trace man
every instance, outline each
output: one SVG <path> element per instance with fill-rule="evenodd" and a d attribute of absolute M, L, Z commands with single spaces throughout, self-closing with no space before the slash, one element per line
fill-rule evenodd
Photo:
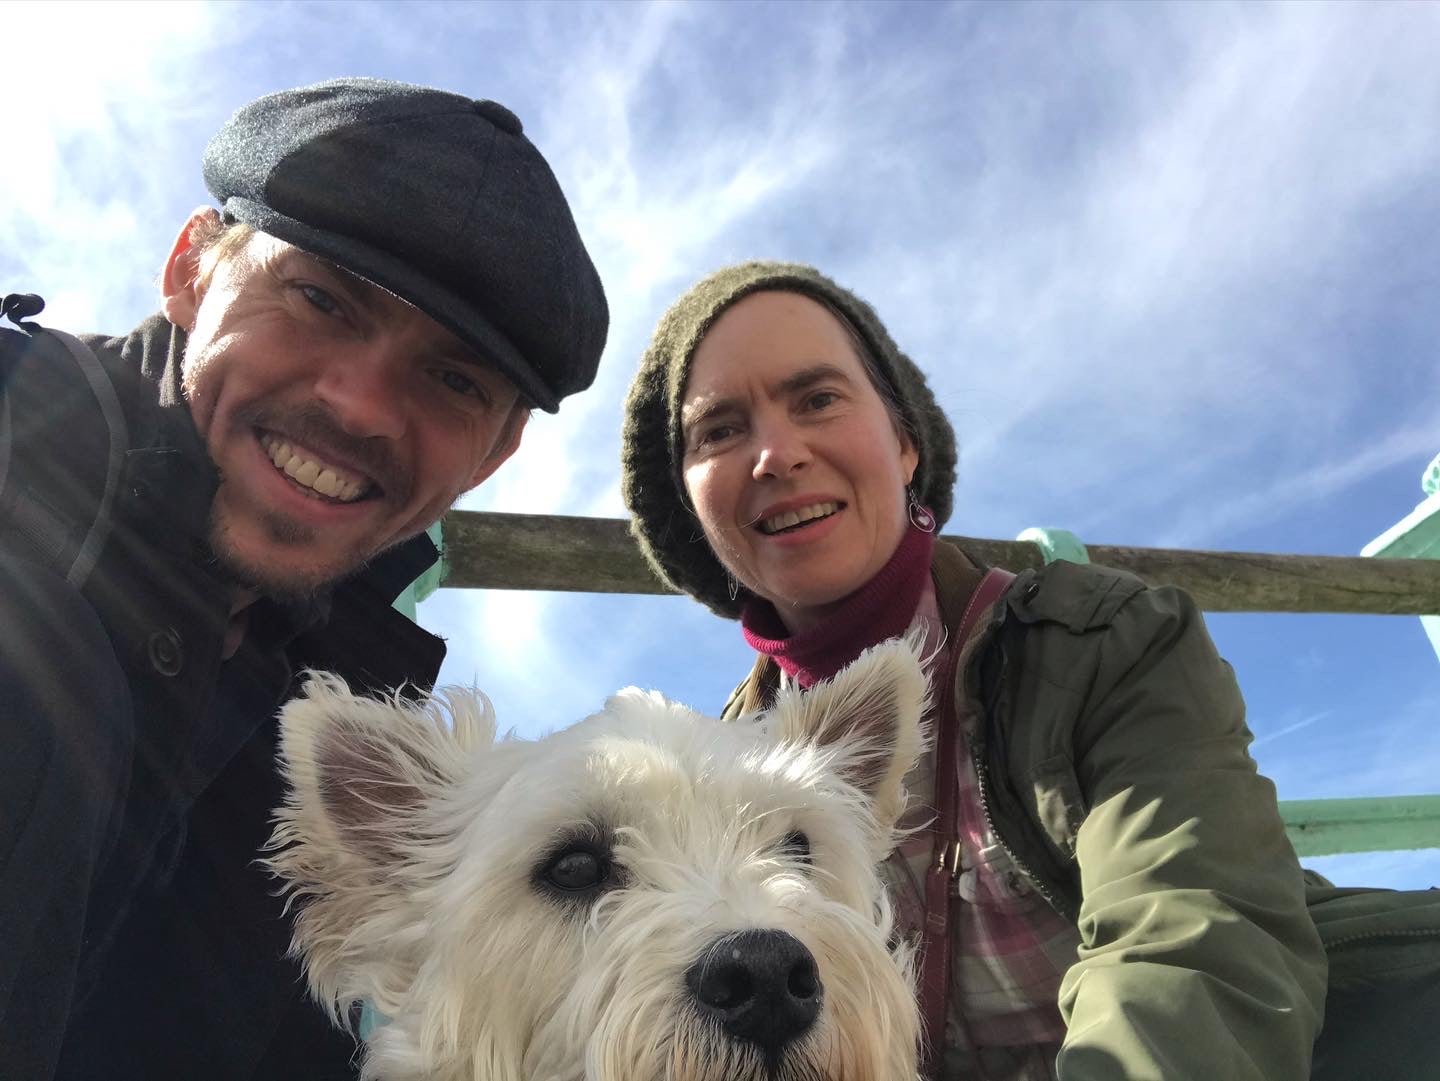
<path fill-rule="evenodd" d="M 354 1042 L 307 1000 L 274 883 L 256 863 L 279 798 L 273 714 L 304 668 L 332 669 L 364 689 L 431 685 L 444 645 L 392 611 L 391 602 L 437 555 L 422 531 L 515 452 L 532 406 L 550 411 L 594 379 L 608 320 L 602 288 L 553 175 L 512 114 L 495 103 L 385 81 L 349 79 L 267 96 L 239 110 L 206 149 L 205 181 L 222 208 L 197 210 L 180 231 L 161 274 L 162 311 L 122 338 L 85 338 L 101 370 L 60 384 L 59 366 L 34 359 L 59 336 L 0 331 L 0 732 L 0 1074 L 7 1078 L 325 1078 L 353 1076 Z M 36 305 L 9 304 L 18 321 Z"/>

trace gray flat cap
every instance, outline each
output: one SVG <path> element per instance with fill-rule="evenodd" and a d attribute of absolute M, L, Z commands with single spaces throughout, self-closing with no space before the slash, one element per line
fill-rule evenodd
<path fill-rule="evenodd" d="M 603 289 L 554 175 L 513 114 L 498 103 L 386 80 L 348 78 L 268 95 L 242 107 L 210 142 L 204 157 L 204 180 L 227 216 L 323 257 L 404 299 L 442 324 L 505 373 L 536 406 L 554 413 L 561 398 L 591 385 L 604 347 L 609 317 Z"/>

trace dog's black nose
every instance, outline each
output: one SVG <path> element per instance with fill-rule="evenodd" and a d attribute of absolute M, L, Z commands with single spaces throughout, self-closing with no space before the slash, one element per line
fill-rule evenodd
<path fill-rule="evenodd" d="M 769 1058 L 806 1032 L 817 1019 L 824 992 L 812 954 L 802 943 L 787 933 L 775 930 L 748 930 L 721 938 L 686 972 L 686 984 L 701 1014 L 712 1018 L 730 1037 L 755 1043 Z"/>

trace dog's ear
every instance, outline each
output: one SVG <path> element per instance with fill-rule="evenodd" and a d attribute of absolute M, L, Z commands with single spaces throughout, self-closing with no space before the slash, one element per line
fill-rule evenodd
<path fill-rule="evenodd" d="M 869 797 L 877 821 L 885 830 L 894 825 L 905 807 L 904 779 L 920 755 L 923 744 L 922 718 L 927 704 L 928 686 L 917 638 L 889 640 L 868 650 L 830 680 L 815 685 L 807 692 L 783 691 L 765 721 L 782 740 L 813 743 L 834 754 L 834 768 L 842 778 Z"/>
<path fill-rule="evenodd" d="M 473 748 L 493 741 L 494 725 L 488 701 L 479 695 L 440 695 L 417 703 L 401 697 L 371 698 L 353 695 L 341 680 L 331 674 L 309 673 L 300 697 L 289 703 L 281 713 L 281 762 L 290 790 L 284 817 L 294 823 L 305 844 L 335 844 L 344 855 L 380 865 L 402 860 L 424 826 L 425 809 L 462 775 Z"/>
<path fill-rule="evenodd" d="M 289 788 L 269 848 L 268 866 L 285 881 L 285 890 L 299 905 L 293 947 L 303 955 L 315 994 L 338 1014 L 348 999 L 364 997 L 381 1003 L 410 977 L 402 946 L 420 939 L 424 916 L 412 910 L 411 898 L 418 886 L 445 873 L 454 854 L 448 842 L 458 826 L 444 811 L 477 749 L 494 742 L 494 719 L 483 695 L 459 693 L 412 702 L 397 694 L 388 698 L 359 697 L 332 675 L 309 673 L 301 696 L 286 705 L 280 716 L 280 768 Z"/>

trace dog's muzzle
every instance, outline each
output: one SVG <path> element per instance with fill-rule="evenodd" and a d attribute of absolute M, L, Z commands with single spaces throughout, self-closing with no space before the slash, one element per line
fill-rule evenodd
<path fill-rule="evenodd" d="M 819 1015 L 824 991 L 812 954 L 801 942 L 786 932 L 775 930 L 746 930 L 719 938 L 686 972 L 686 984 L 698 1012 L 718 1025 L 731 1038 L 755 1044 L 768 1061 L 777 1058 L 783 1050 L 809 1030 Z"/>

